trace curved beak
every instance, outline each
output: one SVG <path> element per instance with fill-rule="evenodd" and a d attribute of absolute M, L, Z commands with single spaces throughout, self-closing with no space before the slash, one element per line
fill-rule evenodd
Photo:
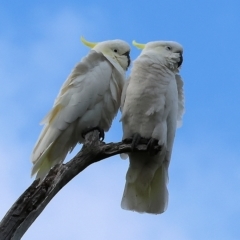
<path fill-rule="evenodd" d="M 182 65 L 183 61 L 183 56 L 181 52 L 179 53 L 180 55 L 180 59 L 178 63 L 178 67 L 180 67 Z"/>

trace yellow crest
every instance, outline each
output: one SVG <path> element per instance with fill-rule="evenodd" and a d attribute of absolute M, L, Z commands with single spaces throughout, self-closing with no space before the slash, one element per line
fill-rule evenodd
<path fill-rule="evenodd" d="M 146 44 L 142 44 L 138 43 L 134 40 L 133 39 L 132 44 L 139 49 L 144 49 L 145 45 Z"/>
<path fill-rule="evenodd" d="M 89 48 L 93 48 L 99 43 L 89 42 L 85 39 L 84 40 L 84 36 L 83 38 L 82 35 L 80 39 L 82 43 L 86 46 L 91 47 Z"/>

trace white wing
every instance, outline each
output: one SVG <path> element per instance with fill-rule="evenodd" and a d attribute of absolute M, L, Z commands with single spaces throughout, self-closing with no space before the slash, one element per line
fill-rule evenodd
<path fill-rule="evenodd" d="M 62 87 L 52 109 L 42 122 L 45 125 L 39 138 L 34 148 L 32 156 L 32 161 L 35 166 L 33 167 L 32 174 L 36 173 L 42 165 L 44 161 L 53 161 L 48 165 L 53 165 L 60 161 L 63 161 L 68 151 L 72 149 L 79 140 L 81 143 L 81 131 L 87 127 L 101 126 L 106 132 L 109 128 L 113 118 L 115 116 L 120 104 L 120 95 L 123 83 L 118 82 L 119 77 L 113 68 L 112 64 L 100 53 L 92 51 L 79 63 L 78 63 Z M 57 144 L 59 142 L 58 147 L 65 148 L 64 150 L 55 148 L 55 153 L 49 153 L 53 145 Z M 55 157 L 57 150 L 63 152 L 58 154 L 62 158 Z M 47 157 L 47 154 L 52 156 Z"/>
<path fill-rule="evenodd" d="M 177 74 L 175 77 L 176 79 L 178 91 L 178 109 L 177 122 L 177 126 L 178 128 L 182 126 L 182 119 L 184 112 L 185 114 L 184 102 L 185 98 L 184 100 L 184 93 L 183 86 L 184 84 L 182 79 L 180 75 Z"/>
<path fill-rule="evenodd" d="M 126 92 L 130 81 L 130 76 L 127 80 L 126 82 L 125 80 L 124 86 L 122 91 L 121 100 L 120 110 L 122 111 L 122 110 L 124 106 L 126 96 Z"/>
<path fill-rule="evenodd" d="M 130 163 L 126 178 L 126 183 L 121 205 L 123 209 L 131 210 L 139 212 L 145 212 L 157 214 L 164 212 L 166 210 L 168 202 L 168 192 L 167 188 L 168 176 L 168 169 L 177 121 L 178 101 L 183 102 L 178 99 L 178 87 L 175 78 L 175 73 L 166 67 L 165 68 L 164 62 L 149 53 L 149 57 L 142 54 L 134 63 L 129 83 L 122 95 L 122 104 L 124 104 L 122 112 L 123 132 L 123 138 L 131 137 L 135 133 L 139 133 L 141 137 L 150 138 L 155 138 L 162 147 L 162 151 L 155 156 L 151 156 L 147 153 L 129 153 Z M 182 98 L 182 92 L 180 91 L 180 99 Z"/>
<path fill-rule="evenodd" d="M 150 56 L 142 54 L 138 59 L 134 61 L 134 66 L 132 70 L 131 77 L 128 84 L 126 82 L 122 95 L 122 110 L 122 122 L 125 118 L 124 130 L 124 134 L 123 138 L 131 137 L 134 133 L 138 132 L 144 137 L 147 138 L 153 137 L 158 139 L 157 135 L 158 133 L 157 128 L 153 135 L 150 134 L 154 131 L 149 129 L 156 125 L 156 118 L 151 118 L 154 114 L 158 114 L 159 116 L 164 115 L 166 99 L 166 92 L 168 88 L 170 80 L 168 71 L 170 71 L 166 68 L 162 72 L 162 67 L 152 59 L 150 54 Z M 141 121 L 141 128 L 143 132 L 139 132 L 139 126 Z M 139 104 L 139 96 L 141 100 L 141 104 Z M 153 121 L 149 122 L 149 118 Z M 145 117 L 148 120 L 144 121 Z"/>

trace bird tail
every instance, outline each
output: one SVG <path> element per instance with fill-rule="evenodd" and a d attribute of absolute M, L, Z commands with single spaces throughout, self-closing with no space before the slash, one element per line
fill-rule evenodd
<path fill-rule="evenodd" d="M 43 153 L 36 161 L 33 166 L 31 174 L 33 177 L 36 173 L 36 179 L 40 178 L 41 182 L 46 176 L 52 167 L 59 163 L 62 163 L 66 157 L 69 151 L 68 142 L 66 142 L 66 146 L 62 145 L 62 136 L 59 138 L 54 142 L 49 145 L 49 146 Z"/>
<path fill-rule="evenodd" d="M 71 152 L 76 145 L 78 141 L 77 137 L 72 137 L 74 136 L 75 124 L 71 124 L 65 131 L 56 130 L 56 129 L 49 128 L 42 134 L 35 147 L 33 152 L 32 157 L 33 166 L 31 174 L 33 177 L 36 173 L 36 179 L 40 178 L 41 182 L 52 167 L 57 164 L 63 162 L 68 152 Z"/>
<path fill-rule="evenodd" d="M 160 160 L 164 158 L 161 153 L 155 156 L 149 156 L 149 154 L 137 153 L 132 153 L 128 155 L 130 159 L 130 165 L 126 177 L 126 182 L 121 204 L 121 207 L 126 210 L 130 210 L 142 213 L 146 212 L 147 213 L 158 214 L 162 213 L 166 210 L 168 202 L 168 192 L 167 188 L 168 176 L 168 162 Z"/>

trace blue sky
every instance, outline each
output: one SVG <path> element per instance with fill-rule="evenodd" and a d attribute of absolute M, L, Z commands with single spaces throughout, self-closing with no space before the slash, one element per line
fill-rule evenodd
<path fill-rule="evenodd" d="M 168 209 L 165 213 L 157 216 L 137 213 L 122 210 L 120 206 L 128 163 L 118 156 L 92 165 L 67 185 L 51 202 L 25 235 L 23 240 L 58 239 L 107 239 L 198 240 L 206 239 L 231 240 L 240 239 L 239 223 L 240 219 L 240 139 L 239 132 L 240 112 L 239 108 L 240 96 L 240 37 L 239 28 L 240 24 L 239 1 L 158 1 L 91 1 L 22 1 L 2 1 L 0 8 L 0 79 L 1 83 L 0 94 L 0 165 L 0 189 L 1 193 L 0 219 L 24 190 L 31 184 L 30 171 L 31 167 L 30 154 L 41 129 L 39 123 L 51 107 L 60 87 L 74 66 L 89 50 L 79 42 L 81 34 L 89 41 L 100 41 L 120 38 L 130 43 L 133 39 L 143 43 L 155 40 L 176 40 L 184 46 L 184 61 L 181 73 L 185 83 L 186 111 L 182 127 L 177 131 L 171 163 L 169 188 L 170 198 Z M 106 137 L 106 142 L 120 141 L 122 136 L 118 115 Z M 131 56 L 134 61 L 140 52 L 132 47 Z"/>

